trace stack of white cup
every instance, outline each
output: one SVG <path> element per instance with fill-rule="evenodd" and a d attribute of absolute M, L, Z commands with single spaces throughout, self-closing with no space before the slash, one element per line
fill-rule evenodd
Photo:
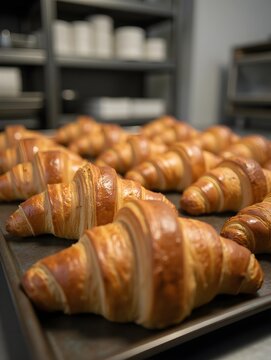
<path fill-rule="evenodd" d="M 76 55 L 83 56 L 87 56 L 91 57 L 94 53 L 94 47 L 93 30 L 90 23 L 86 21 L 75 21 L 74 23 L 73 21 L 74 42 L 74 51 Z"/>
<path fill-rule="evenodd" d="M 93 29 L 93 55 L 98 58 L 108 59 L 113 57 L 113 19 L 106 15 L 94 15 L 89 17 L 88 18 L 89 22 L 89 26 Z"/>
<path fill-rule="evenodd" d="M 140 60 L 144 59 L 145 32 L 143 28 L 132 26 L 124 26 L 116 29 L 115 34 L 115 54 L 116 58 L 124 60 Z"/>
<path fill-rule="evenodd" d="M 0 96 L 19 96 L 22 90 L 22 81 L 21 72 L 19 68 L 7 67 L 0 67 L 0 77 L 1 81 L 0 92 Z"/>
<path fill-rule="evenodd" d="M 73 29 L 72 25 L 68 22 L 61 20 L 56 20 L 53 25 L 53 26 L 54 47 L 56 54 L 61 55 L 69 55 L 73 54 L 74 48 L 74 42 Z"/>
<path fill-rule="evenodd" d="M 146 60 L 153 61 L 162 61 L 166 60 L 166 43 L 165 39 L 161 38 L 148 38 L 147 40 L 146 38 L 145 49 L 145 56 Z"/>

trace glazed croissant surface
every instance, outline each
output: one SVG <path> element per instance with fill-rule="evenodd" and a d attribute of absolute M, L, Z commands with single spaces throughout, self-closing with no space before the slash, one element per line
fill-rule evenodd
<path fill-rule="evenodd" d="M 185 141 L 195 138 L 200 134 L 199 132 L 187 123 L 183 121 L 176 121 L 176 123 L 166 129 L 153 137 L 152 138 L 153 141 L 159 143 L 163 143 L 167 145 L 172 145 L 174 142 Z"/>
<path fill-rule="evenodd" d="M 42 151 L 47 150 L 50 148 L 55 148 L 60 145 L 58 145 L 53 141 L 49 139 L 45 138 L 25 138 L 18 141 L 16 145 L 5 150 L 0 152 L 0 174 L 4 173 L 9 170 L 14 166 L 19 163 L 21 163 L 33 160 L 34 156 L 38 151 Z"/>
<path fill-rule="evenodd" d="M 255 160 L 235 157 L 223 161 L 215 168 L 209 171 L 201 177 L 193 184 L 186 189 L 182 195 L 180 203 L 183 210 L 192 215 L 198 215 L 208 213 L 228 211 L 238 211 L 246 206 L 262 201 L 265 196 L 271 191 L 271 171 L 263 169 Z"/>
<path fill-rule="evenodd" d="M 0 151 L 4 150 L 15 145 L 18 140 L 29 137 L 42 137 L 44 136 L 40 133 L 36 131 L 26 129 L 23 125 L 12 125 L 10 126 L 6 126 L 4 131 L 0 133 Z"/>
<path fill-rule="evenodd" d="M 204 131 L 200 133 L 197 137 L 191 140 L 195 144 L 199 146 L 204 150 L 211 152 L 215 154 L 218 154 L 224 150 L 230 145 L 235 142 L 239 140 L 239 136 L 236 135 L 229 127 L 222 125 L 217 125 L 208 128 Z"/>
<path fill-rule="evenodd" d="M 167 115 L 166 115 L 152 121 L 141 127 L 140 132 L 140 133 L 149 138 L 152 138 L 162 133 L 167 129 L 172 127 L 173 126 L 177 123 L 177 119 L 171 116 Z"/>
<path fill-rule="evenodd" d="M 232 217 L 226 221 L 221 231 L 222 236 L 229 238 L 248 248 L 254 253 L 271 253 L 271 193 L 269 193 L 262 202 L 249 206 L 239 211 L 237 215 Z"/>
<path fill-rule="evenodd" d="M 80 116 L 74 121 L 64 125 L 57 130 L 55 136 L 55 141 L 60 144 L 67 145 L 78 138 L 79 137 L 86 134 L 90 132 L 94 133 L 101 130 L 101 125 L 92 118 L 88 116 Z"/>
<path fill-rule="evenodd" d="M 52 184 L 71 181 L 76 171 L 87 162 L 76 154 L 70 154 L 62 149 L 55 150 L 39 151 L 34 156 L 32 162 L 26 162 L 15 165 L 11 170 L 0 176 L 0 201 L 24 200 L 35 194 L 45 190 L 47 184 Z"/>
<path fill-rule="evenodd" d="M 116 144 L 112 147 L 106 150 L 99 156 L 95 162 L 96 165 L 101 166 L 110 166 L 114 168 L 117 172 L 121 174 L 125 174 L 128 170 L 147 159 L 157 154 L 163 153 L 167 150 L 167 146 L 163 143 L 159 144 L 156 143 L 146 137 L 142 135 L 132 135 L 128 137 L 127 142 Z"/>
<path fill-rule="evenodd" d="M 109 147 L 113 146 L 114 144 L 124 142 L 127 138 L 128 135 L 119 125 L 111 124 L 101 126 L 100 131 L 94 132 L 90 132 L 80 137 L 69 145 L 69 149 L 74 152 L 84 156 L 96 157 Z"/>
<path fill-rule="evenodd" d="M 271 158 L 271 148 L 270 141 L 264 137 L 259 135 L 253 135 L 247 136 L 242 138 L 237 142 L 229 146 L 225 151 L 220 154 L 222 157 L 227 158 L 235 155 L 240 156 L 247 158 L 251 158 L 257 161 L 261 165 L 268 161 L 267 160 Z"/>
<path fill-rule="evenodd" d="M 124 322 L 135 322 L 148 328 L 162 328 L 178 323 L 187 317 L 193 309 L 209 302 L 218 294 L 255 293 L 261 286 L 263 279 L 262 269 L 252 253 L 247 249 L 230 240 L 219 236 L 210 225 L 194 220 L 177 217 L 176 212 L 163 202 L 135 200 L 127 203 L 118 213 L 113 223 L 87 230 L 76 244 L 60 252 L 40 260 L 25 273 L 22 280 L 24 290 L 34 303 L 42 309 L 50 311 L 60 310 L 69 313 L 91 312 L 102 315 L 111 321 Z"/>
<path fill-rule="evenodd" d="M 171 204 L 164 195 L 147 190 L 137 183 L 130 180 L 121 179 L 113 168 L 105 167 L 98 167 L 90 163 L 88 163 L 76 172 L 72 182 L 48 185 L 46 191 L 31 197 L 20 205 L 18 209 L 7 219 L 6 228 L 9 233 L 19 236 L 28 236 L 46 233 L 51 233 L 57 236 L 65 238 L 78 239 L 85 229 L 98 225 L 102 225 L 112 222 L 116 213 L 125 203 L 130 197 L 134 198 L 150 200 L 159 200 L 170 204 L 176 210 L 173 204 Z"/>
<path fill-rule="evenodd" d="M 167 152 L 163 154 L 154 156 L 149 160 L 142 163 L 127 172 L 125 177 L 132 180 L 137 181 L 146 188 L 164 191 L 173 190 L 182 191 L 195 181 L 208 170 L 218 165 L 221 160 L 221 158 L 209 152 L 203 150 L 195 144 L 185 143 L 177 143 Z"/>

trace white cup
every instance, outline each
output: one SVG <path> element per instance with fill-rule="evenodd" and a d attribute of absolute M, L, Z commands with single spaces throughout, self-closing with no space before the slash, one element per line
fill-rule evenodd
<path fill-rule="evenodd" d="M 146 38 L 145 49 L 145 56 L 146 60 L 155 61 L 162 61 L 166 60 L 166 43 L 165 39 L 161 38 L 148 38 L 147 40 Z"/>
<path fill-rule="evenodd" d="M 0 96 L 18 96 L 22 90 L 22 83 L 21 72 L 19 68 L 7 67 L 3 67 L 1 68 L 0 69 Z"/>
<path fill-rule="evenodd" d="M 94 44 L 93 33 L 92 29 L 90 25 L 87 21 L 75 21 L 77 22 L 73 22 L 74 42 L 74 49 L 76 54 L 80 56 L 89 56 L 93 55 L 94 51 Z"/>
<path fill-rule="evenodd" d="M 109 16 L 105 15 L 101 15 L 97 14 L 98 15 L 93 15 L 88 17 L 87 20 L 92 24 L 94 31 L 107 33 L 111 33 L 112 35 L 113 29 L 113 19 Z"/>
<path fill-rule="evenodd" d="M 69 55 L 73 54 L 74 50 L 73 28 L 71 24 L 65 21 L 61 20 L 56 20 L 53 25 L 54 47 L 56 54 L 61 55 Z"/>
<path fill-rule="evenodd" d="M 115 45 L 116 57 L 120 59 L 127 60 L 142 60 L 144 57 L 145 33 L 144 29 L 139 27 L 125 26 L 117 29 L 115 33 Z"/>

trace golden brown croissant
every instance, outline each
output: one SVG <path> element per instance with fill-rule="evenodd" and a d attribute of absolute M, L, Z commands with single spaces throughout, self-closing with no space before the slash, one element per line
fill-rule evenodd
<path fill-rule="evenodd" d="M 216 125 L 218 126 L 213 126 L 207 129 L 198 135 L 198 137 L 192 139 L 191 141 L 199 146 L 204 150 L 206 150 L 215 154 L 218 154 L 227 148 L 231 144 L 239 140 L 239 136 L 232 132 L 232 131 L 229 127 L 222 125 Z"/>
<path fill-rule="evenodd" d="M 165 115 L 148 123 L 141 128 L 140 133 L 147 137 L 151 138 L 157 135 L 162 133 L 167 129 L 175 125 L 177 121 L 176 118 L 175 118 L 171 116 Z"/>
<path fill-rule="evenodd" d="M 257 161 L 261 165 L 265 163 L 271 156 L 271 150 L 270 141 L 262 136 L 258 135 L 247 136 L 242 138 L 237 142 L 231 145 L 224 151 L 219 155 L 225 158 L 227 158 L 235 155 L 240 156 L 247 158 L 251 158 Z"/>
<path fill-rule="evenodd" d="M 185 190 L 181 198 L 181 208 L 190 214 L 195 215 L 216 212 L 231 211 L 238 211 L 246 206 L 250 205 L 263 200 L 267 193 L 271 191 L 271 171 L 266 170 L 261 168 L 257 162 L 251 159 L 234 157 L 223 161 L 215 168 L 211 170 L 200 178 L 193 184 Z"/>
<path fill-rule="evenodd" d="M 121 179 L 113 168 L 105 167 L 98 167 L 89 163 L 77 171 L 72 182 L 48 185 L 46 191 L 33 196 L 21 204 L 18 209 L 8 218 L 6 227 L 8 232 L 18 236 L 28 236 L 46 233 L 51 233 L 57 236 L 67 238 L 78 239 L 85 229 L 98 225 L 102 225 L 111 222 L 119 208 L 121 208 L 130 197 L 149 200 L 158 200 L 170 203 L 175 208 L 162 194 L 149 191 L 145 189 L 139 184 L 129 180 Z"/>
<path fill-rule="evenodd" d="M 163 328 L 180 322 L 189 315 L 193 309 L 209 302 L 218 294 L 254 293 L 262 286 L 263 274 L 259 264 L 249 250 L 228 239 L 219 236 L 213 227 L 200 221 L 182 218 L 177 218 L 177 214 L 165 204 L 155 201 L 139 201 L 134 200 L 126 204 L 118 213 L 113 223 L 87 230 L 76 244 L 60 252 L 38 261 L 24 275 L 22 281 L 25 292 L 38 307 L 48 311 L 60 310 L 69 313 L 91 312 L 102 315 L 109 320 L 120 322 L 135 322 L 148 328 Z"/>
<path fill-rule="evenodd" d="M 0 133 L 0 151 L 4 150 L 7 148 L 14 146 L 18 140 L 29 137 L 35 138 L 33 137 L 42 137 L 44 136 L 40 133 L 36 131 L 26 129 L 23 125 L 10 125 L 12 126 L 7 126 L 4 131 Z"/>
<path fill-rule="evenodd" d="M 263 163 L 262 167 L 266 169 L 271 170 L 271 158 L 270 158 L 265 162 Z"/>
<path fill-rule="evenodd" d="M 101 125 L 98 123 L 92 118 L 88 116 L 79 116 L 76 120 L 76 121 L 69 123 L 61 127 L 56 131 L 55 138 L 54 138 L 56 142 L 61 144 L 66 145 L 75 140 L 79 137 L 86 134 L 87 133 L 91 132 L 96 133 L 94 132 L 100 131 Z"/>
<path fill-rule="evenodd" d="M 64 182 L 70 182 L 78 168 L 84 165 L 87 162 L 75 154 L 70 154 L 66 151 L 56 149 L 56 150 L 39 151 L 34 157 L 32 162 L 21 163 L 14 166 L 11 170 L 0 176 L 0 201 L 24 200 L 35 194 L 45 190 L 47 184 L 52 184 Z"/>
<path fill-rule="evenodd" d="M 39 151 L 43 150 L 47 150 L 51 148 L 55 148 L 58 146 L 52 140 L 45 138 L 25 138 L 27 139 L 22 139 L 18 141 L 16 145 L 5 150 L 0 153 L 0 174 L 1 174 L 9 170 L 14 166 L 19 163 L 27 162 L 28 161 L 32 161 L 35 154 Z"/>
<path fill-rule="evenodd" d="M 80 137 L 69 145 L 69 149 L 74 152 L 85 156 L 96 157 L 109 147 L 110 147 L 117 143 L 120 143 L 126 140 L 128 135 L 119 125 L 111 124 L 103 125 L 99 132 L 92 133 L 88 133 Z"/>
<path fill-rule="evenodd" d="M 125 177 L 132 180 L 137 181 L 143 186 L 149 189 L 154 189 L 163 191 L 173 190 L 182 191 L 195 181 L 208 170 L 218 165 L 221 160 L 221 158 L 209 152 L 201 150 L 201 148 L 196 145 L 188 143 L 176 143 L 169 151 L 161 155 L 157 155 L 139 165 L 128 172 Z"/>
<path fill-rule="evenodd" d="M 184 121 L 176 121 L 176 123 L 159 134 L 153 137 L 152 138 L 153 141 L 159 143 L 164 143 L 168 145 L 170 145 L 174 143 L 175 142 L 184 141 L 192 139 L 198 136 L 199 132 Z"/>
<path fill-rule="evenodd" d="M 128 137 L 127 141 L 123 143 L 117 144 L 105 151 L 97 158 L 95 164 L 99 166 L 105 166 L 105 165 L 113 167 L 118 173 L 123 174 L 133 167 L 151 157 L 156 154 L 164 153 L 167 149 L 166 145 L 162 143 L 158 144 L 154 142 L 142 135 L 132 135 Z"/>
<path fill-rule="evenodd" d="M 239 211 L 237 215 L 230 218 L 224 225 L 221 232 L 222 235 L 235 241 L 251 250 L 254 253 L 271 253 L 271 193 L 269 193 L 262 202 L 249 206 Z"/>

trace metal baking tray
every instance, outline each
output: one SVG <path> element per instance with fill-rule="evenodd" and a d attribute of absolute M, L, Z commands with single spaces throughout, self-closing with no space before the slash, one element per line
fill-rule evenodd
<path fill-rule="evenodd" d="M 100 316 L 89 314 L 74 315 L 70 316 L 59 313 L 43 313 L 34 308 L 20 287 L 20 279 L 23 272 L 39 259 L 71 245 L 71 241 L 57 238 L 53 236 L 41 236 L 34 238 L 18 239 L 7 234 L 4 229 L 5 219 L 15 210 L 17 203 L 12 204 L 0 205 L 0 224 L 2 231 L 0 242 L 0 254 L 6 280 L 10 290 L 17 316 L 30 351 L 32 358 L 44 360 L 59 359 L 72 360 L 76 359 L 85 360 L 146 358 L 212 331 L 267 309 L 271 307 L 271 256 L 262 256 L 258 258 L 265 273 L 264 283 L 257 295 L 246 295 L 232 296 L 220 295 L 209 304 L 194 310 L 191 316 L 179 325 L 162 330 L 151 331 L 134 324 L 121 324 L 109 322 Z M 221 216 L 215 216 L 201 217 L 200 220 L 210 223 L 219 231 L 226 218 L 225 214 Z M 168 198 L 178 206 L 179 195 L 169 193 Z"/>

